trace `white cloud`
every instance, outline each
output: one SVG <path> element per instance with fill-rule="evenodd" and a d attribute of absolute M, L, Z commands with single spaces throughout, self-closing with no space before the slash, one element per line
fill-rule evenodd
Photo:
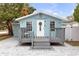
<path fill-rule="evenodd" d="M 55 11 L 49 10 L 43 10 L 43 12 L 45 12 L 49 13 L 53 15 L 57 15 L 59 14 Z"/>
<path fill-rule="evenodd" d="M 58 15 L 58 13 L 57 12 L 53 12 L 54 15 Z"/>

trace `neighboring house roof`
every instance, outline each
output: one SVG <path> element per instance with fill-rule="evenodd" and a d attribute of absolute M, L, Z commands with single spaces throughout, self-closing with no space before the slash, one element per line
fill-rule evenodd
<path fill-rule="evenodd" d="M 78 22 L 74 21 L 74 17 L 73 16 L 68 16 L 67 19 L 69 20 L 63 23 L 68 24 L 73 24 Z"/>
<path fill-rule="evenodd" d="M 35 12 L 29 15 L 28 15 L 15 19 L 15 21 L 18 21 L 24 18 L 28 18 L 29 17 L 40 13 L 48 15 L 52 17 L 58 18 L 59 19 L 63 21 L 66 21 L 66 19 L 55 15 L 53 15 L 53 13 L 46 12 L 40 11 L 42 12 Z"/>

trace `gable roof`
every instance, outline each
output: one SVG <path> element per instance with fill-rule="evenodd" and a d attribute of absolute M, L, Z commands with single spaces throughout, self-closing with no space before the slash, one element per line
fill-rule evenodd
<path fill-rule="evenodd" d="M 59 19 L 63 21 L 66 21 L 65 18 L 60 17 L 52 14 L 53 13 L 46 12 L 40 11 L 42 12 L 36 12 L 35 10 L 35 12 L 29 15 L 23 16 L 16 19 L 14 20 L 17 21 L 18 21 L 24 18 L 25 18 L 35 15 L 40 13 L 48 15 L 52 17 L 58 18 Z"/>

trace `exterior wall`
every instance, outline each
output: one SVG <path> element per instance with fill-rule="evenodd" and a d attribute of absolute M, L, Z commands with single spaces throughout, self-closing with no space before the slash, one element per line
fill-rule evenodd
<path fill-rule="evenodd" d="M 62 24 L 62 21 L 54 17 L 48 16 L 49 15 L 40 14 L 42 15 L 36 14 L 38 15 L 34 15 L 30 17 L 26 18 L 25 18 L 22 20 L 20 20 L 20 26 L 21 28 L 25 28 L 26 26 L 26 22 L 29 21 L 27 22 L 32 21 L 32 32 L 33 30 L 35 37 L 36 35 L 37 30 L 36 25 L 36 21 L 39 20 L 44 20 L 44 34 L 45 36 L 49 36 L 50 34 L 50 21 L 55 21 L 55 27 L 57 28 L 61 28 Z M 53 30 L 51 35 L 54 36 L 55 36 L 55 30 L 54 32 Z"/>
<path fill-rule="evenodd" d="M 20 24 L 18 23 L 13 23 L 12 26 L 14 38 L 15 36 L 17 40 L 20 40 L 21 35 Z"/>

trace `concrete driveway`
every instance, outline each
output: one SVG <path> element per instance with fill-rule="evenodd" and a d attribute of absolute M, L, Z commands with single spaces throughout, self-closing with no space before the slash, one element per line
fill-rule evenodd
<path fill-rule="evenodd" d="M 0 56 L 27 56 L 25 55 L 34 56 L 74 56 L 79 55 L 79 46 L 72 46 L 66 43 L 65 44 L 64 46 L 52 46 L 52 49 L 31 49 L 30 46 L 19 46 L 18 43 L 19 43 L 16 39 L 12 37 L 12 38 L 7 39 L 2 41 L 0 41 Z"/>

